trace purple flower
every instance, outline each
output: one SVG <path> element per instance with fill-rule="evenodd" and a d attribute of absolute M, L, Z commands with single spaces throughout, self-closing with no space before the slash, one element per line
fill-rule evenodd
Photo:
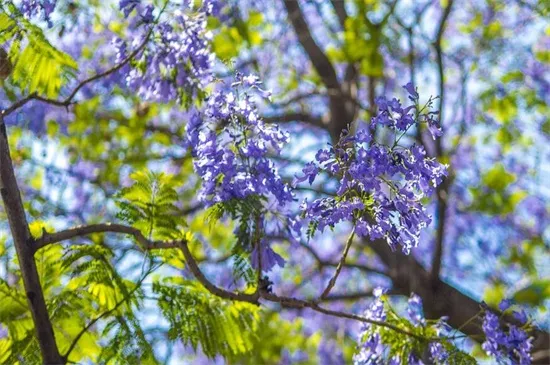
<path fill-rule="evenodd" d="M 55 10 L 56 4 L 56 0 L 23 0 L 21 3 L 20 8 L 23 15 L 29 18 L 35 16 L 36 14 L 43 13 L 43 19 L 47 21 L 48 27 L 52 28 L 53 24 L 50 19 L 50 15 Z"/>
<path fill-rule="evenodd" d="M 417 294 L 412 293 L 408 301 L 408 306 L 407 310 L 409 317 L 415 325 L 424 325 L 425 321 L 423 313 L 423 309 L 422 300 Z"/>
<path fill-rule="evenodd" d="M 140 4 L 141 0 L 120 0 L 119 5 L 119 9 L 123 12 L 125 17 L 128 17 L 129 15 L 136 6 Z"/>
<path fill-rule="evenodd" d="M 513 311 L 512 313 L 513 317 L 523 325 L 524 324 L 527 322 L 527 316 L 526 312 L 522 309 L 521 311 Z"/>
<path fill-rule="evenodd" d="M 150 23 L 154 21 L 153 12 L 154 8 L 153 5 L 147 5 L 145 8 L 145 9 L 141 16 L 142 16 L 143 21 L 146 23 Z"/>
<path fill-rule="evenodd" d="M 512 302 L 510 299 L 504 299 L 499 303 L 498 307 L 501 311 L 505 311 L 509 308 L 510 308 L 513 303 Z"/>
<path fill-rule="evenodd" d="M 306 180 L 308 180 L 309 184 L 311 185 L 315 179 L 319 171 L 319 169 L 315 163 L 311 162 L 308 162 L 302 170 L 303 176 L 301 177 L 296 176 L 295 180 L 294 181 L 294 185 L 295 185 Z"/>
<path fill-rule="evenodd" d="M 207 100 L 206 107 L 193 115 L 187 129 L 187 141 L 194 157 L 195 170 L 202 179 L 203 185 L 199 196 L 205 203 L 210 204 L 254 196 L 268 198 L 273 197 L 278 204 L 282 206 L 293 200 L 290 188 L 280 177 L 274 164 L 266 155 L 271 152 L 278 153 L 288 140 L 288 136 L 273 124 L 266 125 L 259 117 L 252 99 L 245 93 L 239 100 L 232 91 L 219 88 Z M 233 84 L 233 88 L 241 86 L 243 82 L 239 81 Z M 220 124 L 225 127 L 219 129 Z"/>
<path fill-rule="evenodd" d="M 344 220 L 355 224 L 357 235 L 373 239 L 385 239 L 393 250 L 400 246 L 402 251 L 408 254 L 412 248 L 417 246 L 420 233 L 431 221 L 431 217 L 426 213 L 421 200 L 430 195 L 441 182 L 446 174 L 445 166 L 426 156 L 423 147 L 415 145 L 408 147 L 385 146 L 372 141 L 372 134 L 369 128 L 361 129 L 355 136 L 345 131 L 336 145 L 329 150 L 323 149 L 316 154 L 316 161 L 308 163 L 304 168 L 301 175 L 294 180 L 295 184 L 307 180 L 311 185 L 322 170 L 338 179 L 337 197 L 320 198 L 305 207 L 302 213 L 305 219 L 313 223 L 318 232 L 327 227 L 333 227 Z M 371 125 L 382 125 L 396 132 L 403 133 L 413 124 L 421 120 L 415 121 L 412 111 L 416 106 L 402 107 L 400 101 L 395 99 L 378 98 L 377 102 L 380 108 L 380 113 L 372 119 Z"/>
<path fill-rule="evenodd" d="M 524 330 L 510 324 L 508 332 L 504 331 L 498 317 L 490 311 L 486 311 L 484 318 L 482 328 L 486 338 L 482 345 L 482 347 L 488 355 L 495 357 L 499 361 L 510 360 L 517 364 L 519 358 L 519 364 L 530 364 L 531 359 L 530 354 L 532 337 L 531 339 Z M 525 317 L 526 322 L 526 315 L 522 312 Z"/>
<path fill-rule="evenodd" d="M 271 270 L 275 266 L 284 267 L 285 261 L 282 257 L 272 250 L 270 246 L 266 243 L 262 241 L 259 245 L 261 249 L 260 249 L 262 269 L 263 272 L 267 272 Z M 252 251 L 250 259 L 252 267 L 257 269 L 259 265 L 257 246 Z"/>
<path fill-rule="evenodd" d="M 409 96 L 409 97 L 413 102 L 418 100 L 419 99 L 419 95 L 415 87 L 412 82 L 410 82 L 405 85 L 403 85 L 403 88 L 408 92 Z"/>
<path fill-rule="evenodd" d="M 449 355 L 447 351 L 443 345 L 441 343 L 437 342 L 433 342 L 429 344 L 430 358 L 438 363 L 443 363 L 447 360 Z"/>

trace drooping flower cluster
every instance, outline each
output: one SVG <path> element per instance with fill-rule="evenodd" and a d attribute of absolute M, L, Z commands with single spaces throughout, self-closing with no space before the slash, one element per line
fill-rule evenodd
<path fill-rule="evenodd" d="M 370 237 L 372 240 L 384 238 L 394 250 L 400 245 L 405 253 L 409 253 L 411 247 L 416 247 L 421 229 L 429 224 L 431 220 L 420 201 L 431 194 L 446 175 L 446 167 L 432 158 L 428 158 L 423 147 L 416 145 L 405 147 L 399 145 L 399 141 L 409 128 L 416 123 L 426 122 L 435 138 L 439 133 L 432 112 L 423 111 L 431 105 L 431 99 L 424 107 L 420 107 L 417 93 L 408 83 L 404 88 L 409 91 L 409 97 L 415 103 L 403 109 L 397 99 L 388 102 L 385 98 L 378 98 L 380 113 L 373 118 L 368 129 L 359 130 L 355 135 L 343 134 L 339 142 L 330 148 L 321 150 L 317 153 L 315 161 L 306 165 L 301 176 L 296 179 L 296 183 L 307 180 L 311 184 L 322 171 L 339 178 L 339 186 L 336 197 L 318 199 L 310 203 L 305 201 L 302 206 L 304 218 L 310 222 L 310 227 L 322 231 L 326 226 L 333 227 L 339 222 L 348 221 L 354 223 L 357 235 Z M 391 147 L 378 143 L 372 139 L 372 132 L 379 124 L 395 132 L 395 141 Z"/>
<path fill-rule="evenodd" d="M 492 356 L 499 360 L 504 359 L 510 360 L 521 365 L 526 365 L 531 363 L 530 351 L 532 347 L 532 338 L 527 334 L 525 330 L 512 324 L 507 324 L 509 330 L 505 331 L 501 324 L 499 317 L 494 313 L 489 310 L 486 310 L 483 321 L 482 329 L 487 339 L 482 343 L 482 347 L 488 355 Z M 525 313 L 514 311 L 513 315 L 520 323 L 525 324 L 527 319 Z M 508 302 L 503 302 L 500 307 L 503 310 L 507 310 L 510 305 Z"/>
<path fill-rule="evenodd" d="M 160 9 L 156 10 L 152 5 L 143 6 L 139 0 L 123 0 L 118 4 L 126 17 L 136 14 L 133 21 L 138 28 L 146 24 L 146 33 L 151 29 L 150 41 L 137 58 L 132 62 L 133 66 L 128 72 L 126 78 L 127 87 L 135 91 L 143 99 L 159 102 L 170 102 L 176 100 L 183 102 L 189 102 L 189 96 L 192 96 L 212 79 L 212 64 L 214 56 L 210 48 L 211 32 L 206 29 L 207 18 L 217 7 L 214 1 L 204 2 L 202 7 L 196 9 L 183 7 L 174 11 L 172 16 L 164 22 L 160 16 L 157 23 L 154 18 L 160 15 Z M 116 58 L 118 62 L 127 58 L 130 49 L 136 49 L 144 39 L 141 37 L 134 41 L 134 47 L 128 47 L 125 41 L 117 38 L 112 41 L 116 49 Z"/>
<path fill-rule="evenodd" d="M 205 110 L 195 113 L 187 126 L 187 140 L 194 156 L 194 163 L 196 171 L 203 181 L 200 199 L 209 205 L 234 199 L 242 199 L 254 195 L 266 198 L 273 197 L 281 206 L 293 199 L 289 186 L 282 181 L 273 162 L 267 156 L 268 152 L 279 153 L 284 144 L 288 143 L 288 136 L 274 124 L 266 125 L 260 118 L 249 91 L 253 89 L 261 91 L 257 78 L 238 74 L 230 90 L 220 88 L 208 98 Z"/>

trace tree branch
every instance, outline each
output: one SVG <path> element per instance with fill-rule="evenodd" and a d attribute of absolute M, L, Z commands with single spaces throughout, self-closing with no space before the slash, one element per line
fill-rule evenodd
<path fill-rule="evenodd" d="M 398 293 L 409 296 L 410 292 L 414 292 L 422 297 L 426 318 L 435 319 L 445 316 L 449 318 L 447 323 L 454 328 L 461 328 L 461 332 L 475 339 L 484 336 L 481 318 L 477 317 L 474 321 L 470 320 L 480 311 L 480 303 L 466 294 L 445 282 L 440 281 L 435 291 L 431 285 L 425 285 L 430 282 L 430 273 L 417 261 L 413 257 L 407 256 L 400 252 L 393 252 L 384 240 L 377 240 L 373 242 L 364 241 L 364 244 L 373 249 L 383 262 L 391 268 L 389 274 L 392 280 L 394 290 Z M 546 354 L 545 361 L 550 360 L 550 333 L 540 329 L 536 329 L 532 332 L 535 339 L 533 343 L 533 349 Z M 516 320 L 509 316 L 503 316 L 502 320 L 509 323 L 518 324 Z"/>
<path fill-rule="evenodd" d="M 33 254 L 33 241 L 29 228 L 20 192 L 15 175 L 10 153 L 6 127 L 2 116 L 0 116 L 0 190 L 4 206 L 6 212 L 18 259 L 28 304 L 30 308 L 43 362 L 47 364 L 62 364 L 63 360 L 58 350 L 52 325 L 49 316 L 36 265 Z"/>
<path fill-rule="evenodd" d="M 432 285 L 437 285 L 440 273 L 443 256 L 445 225 L 447 210 L 447 199 L 450 189 L 450 179 L 446 178 L 437 188 L 437 220 L 436 245 L 432 263 L 431 281 Z M 441 46 L 441 42 L 446 26 L 450 14 L 455 0 L 449 0 L 438 26 L 434 46 L 436 52 L 438 69 L 439 83 L 439 96 L 440 100 L 439 109 L 439 118 L 441 127 L 443 130 L 443 113 L 445 97 L 445 88 L 444 71 L 443 56 Z M 441 139 L 436 139 L 436 153 L 438 157 L 442 156 L 443 152 Z"/>
<path fill-rule="evenodd" d="M 315 69 L 321 78 L 325 86 L 330 89 L 333 88 L 340 89 L 340 87 L 336 73 L 330 61 L 326 55 L 316 43 L 312 36 L 308 25 L 301 10 L 298 2 L 294 0 L 285 0 L 284 2 L 288 15 L 290 21 L 294 29 L 300 43 L 304 49 Z"/>
<path fill-rule="evenodd" d="M 134 237 L 144 250 L 170 248 L 174 248 L 178 247 L 175 242 L 165 241 L 150 241 L 137 229 L 133 227 L 120 224 L 104 223 L 99 224 L 94 224 L 76 227 L 53 233 L 49 233 L 44 231 L 41 237 L 35 240 L 32 247 L 33 253 L 42 248 L 48 245 L 95 233 L 122 233 L 134 236 Z"/>
<path fill-rule="evenodd" d="M 343 30 L 345 27 L 345 22 L 348 16 L 345 6 L 345 1 L 341 0 L 331 0 L 331 3 L 339 20 L 339 22 Z"/>
<path fill-rule="evenodd" d="M 345 245 L 344 251 L 338 264 L 335 271 L 334 276 L 330 280 L 326 288 L 320 296 L 320 301 L 326 298 L 334 286 L 342 268 L 344 264 L 355 235 L 355 225 L 351 232 Z"/>
<path fill-rule="evenodd" d="M 58 100 L 41 97 L 37 93 L 33 93 L 22 99 L 16 102 L 9 107 L 0 112 L 3 117 L 5 117 L 23 106 L 28 102 L 32 100 L 36 100 L 53 105 L 61 107 L 67 107 L 73 103 L 73 100 L 78 92 L 86 85 L 97 80 L 107 76 L 119 70 L 127 64 L 141 52 L 151 37 L 152 31 L 152 27 L 148 32 L 142 43 L 127 57 L 121 62 L 110 69 L 90 77 L 80 82 L 64 100 Z"/>
<path fill-rule="evenodd" d="M 267 123 L 283 123 L 298 122 L 302 122 L 318 127 L 322 128 L 326 128 L 326 124 L 323 119 L 324 118 L 314 116 L 307 113 L 301 112 L 289 112 L 284 114 L 265 116 L 261 118 Z"/>
<path fill-rule="evenodd" d="M 283 307 L 294 308 L 309 308 L 315 311 L 331 316 L 355 320 L 366 323 L 382 326 L 415 338 L 425 340 L 425 338 L 414 333 L 409 332 L 391 324 L 366 318 L 353 314 L 326 309 L 314 302 L 288 297 L 278 296 L 263 290 L 259 290 L 252 294 L 238 293 L 227 291 L 216 286 L 207 279 L 200 269 L 188 247 L 188 242 L 184 240 L 174 241 L 158 242 L 147 240 L 140 231 L 132 227 L 116 224 L 95 224 L 97 225 L 84 226 L 55 233 L 46 233 L 43 237 L 38 240 L 47 244 L 56 243 L 65 240 L 93 233 L 103 232 L 124 233 L 134 236 L 144 247 L 155 248 L 168 248 L 179 247 L 182 251 L 189 269 L 198 281 L 212 294 L 228 300 L 246 302 L 260 305 L 259 298 L 275 303 L 280 303 Z"/>

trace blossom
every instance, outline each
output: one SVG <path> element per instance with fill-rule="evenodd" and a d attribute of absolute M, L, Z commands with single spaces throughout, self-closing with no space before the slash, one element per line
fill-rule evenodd
<path fill-rule="evenodd" d="M 271 270 L 275 266 L 283 267 L 286 261 L 270 247 L 268 243 L 263 240 L 252 250 L 250 258 L 251 266 L 256 269 L 259 267 L 259 263 L 258 259 L 261 259 L 262 271 L 266 272 Z M 258 257 L 258 245 L 260 250 L 260 257 Z"/>
<path fill-rule="evenodd" d="M 139 0 L 120 0 L 119 5 L 119 9 L 123 12 L 125 17 L 128 17 L 131 12 L 135 9 L 137 5 L 139 5 L 141 1 Z"/>
<path fill-rule="evenodd" d="M 410 318 L 415 325 L 423 325 L 425 322 L 423 311 L 422 299 L 416 294 L 412 293 L 408 301 L 408 306 L 407 311 Z"/>
<path fill-rule="evenodd" d="M 487 310 L 484 316 L 483 321 L 482 328 L 486 338 L 482 345 L 483 350 L 489 355 L 494 357 L 499 360 L 505 359 L 512 360 L 516 363 L 522 364 L 530 364 L 531 360 L 530 353 L 532 346 L 532 338 L 528 336 L 524 330 L 514 325 L 508 325 L 509 330 L 505 331 L 500 322 L 498 316 L 491 311 Z"/>
<path fill-rule="evenodd" d="M 447 351 L 441 343 L 437 342 L 433 342 L 429 344 L 430 357 L 431 359 L 438 363 L 444 363 L 448 359 L 449 355 Z"/>
<path fill-rule="evenodd" d="M 126 86 L 136 92 L 140 98 L 151 101 L 160 102 L 184 101 L 184 99 L 193 96 L 213 79 L 212 66 L 214 55 L 210 46 L 212 35 L 207 29 L 207 15 L 202 8 L 194 10 L 190 9 L 179 10 L 168 20 L 156 22 L 153 15 L 155 9 L 153 5 L 144 5 L 138 0 L 121 0 L 119 6 L 125 16 L 138 26 L 147 25 L 146 32 L 151 32 L 149 40 L 140 53 L 134 57 L 133 67 L 124 68 L 123 72 Z M 121 49 L 126 53 L 126 48 L 118 46 L 116 54 L 117 60 L 123 59 Z M 134 37 L 137 41 L 136 47 L 145 40 L 143 35 Z M 131 13 L 135 9 L 136 16 L 131 17 Z"/>
<path fill-rule="evenodd" d="M 41 13 L 43 14 L 43 19 L 47 21 L 49 27 L 52 28 L 53 24 L 50 19 L 50 15 L 55 10 L 56 4 L 56 0 L 23 0 L 21 3 L 20 8 L 23 15 L 29 18 L 38 14 Z"/>
<path fill-rule="evenodd" d="M 379 334 L 375 332 L 376 328 L 369 323 L 363 323 L 360 338 L 361 343 L 358 354 L 357 352 L 353 358 L 354 364 L 359 365 L 366 365 L 383 364 L 384 360 L 383 355 L 384 347 L 381 342 L 381 338 Z M 375 291 L 375 299 L 364 313 L 364 317 L 370 320 L 379 321 L 384 321 L 386 318 L 386 313 L 381 296 L 385 290 L 378 288 Z"/>
<path fill-rule="evenodd" d="M 498 306 L 501 311 L 505 311 L 513 304 L 511 300 L 507 299 L 503 299 L 499 304 L 499 306 Z"/>
<path fill-rule="evenodd" d="M 418 100 L 419 96 L 419 95 L 413 83 L 411 82 L 410 82 L 405 85 L 403 85 L 403 88 L 408 92 L 409 96 L 409 98 L 413 101 Z"/>
<path fill-rule="evenodd" d="M 372 140 L 371 129 L 377 125 L 385 126 L 396 133 L 404 134 L 410 126 L 421 121 L 413 118 L 413 111 L 419 108 L 416 104 L 404 108 L 399 100 L 380 97 L 377 101 L 381 112 L 371 120 L 370 128 L 360 129 L 355 136 L 345 131 L 336 145 L 318 151 L 314 161 L 309 162 L 294 180 L 295 184 L 306 181 L 311 185 L 322 171 L 337 178 L 339 183 L 336 197 L 320 198 L 308 204 L 303 205 L 302 216 L 320 231 L 344 221 L 352 222 L 355 226 L 357 234 L 375 240 L 384 238 L 393 250 L 401 246 L 402 252 L 409 253 L 410 249 L 417 246 L 420 231 L 431 222 L 431 217 L 427 214 L 421 201 L 432 194 L 446 175 L 446 167 L 427 155 L 423 147 L 415 144 L 408 147 L 399 146 L 396 142 L 391 146 L 382 145 Z M 420 114 L 427 118 L 426 113 Z"/>
<path fill-rule="evenodd" d="M 187 141 L 194 157 L 194 166 L 203 183 L 199 198 L 209 205 L 234 199 L 243 199 L 252 195 L 267 198 L 271 197 L 282 206 L 294 199 L 289 187 L 281 178 L 273 162 L 266 156 L 270 151 L 278 153 L 288 141 L 288 135 L 273 124 L 267 125 L 259 117 L 251 96 L 246 93 L 238 99 L 232 90 L 241 85 L 239 81 L 229 90 L 220 88 L 208 97 L 205 109 L 195 111 L 187 127 Z M 224 126 L 218 132 L 214 131 L 221 125 Z"/>

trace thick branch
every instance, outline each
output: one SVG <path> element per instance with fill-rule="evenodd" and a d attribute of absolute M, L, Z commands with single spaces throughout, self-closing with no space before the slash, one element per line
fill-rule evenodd
<path fill-rule="evenodd" d="M 345 27 L 345 22 L 348 16 L 347 13 L 345 6 L 345 1 L 341 0 L 331 0 L 331 3 L 334 9 L 339 20 L 339 22 L 343 30 Z"/>
<path fill-rule="evenodd" d="M 437 189 L 437 221 L 436 244 L 435 250 L 432 262 L 432 266 L 431 281 L 433 286 L 437 284 L 440 273 L 443 256 L 445 229 L 446 214 L 447 208 L 447 197 L 450 189 L 450 183 L 447 178 Z M 440 100 L 439 109 L 439 117 L 441 126 L 443 129 L 443 113 L 445 98 L 445 87 L 444 72 L 443 55 L 441 47 L 441 43 L 448 19 L 450 15 L 454 2 L 453 0 L 449 0 L 446 8 L 445 8 L 437 30 L 434 46 L 436 53 L 439 81 L 439 96 Z M 436 139 L 436 153 L 438 157 L 443 156 L 443 151 L 441 139 Z"/>
<path fill-rule="evenodd" d="M 47 364 L 60 364 L 64 363 L 56 344 L 53 328 L 50 320 L 33 255 L 33 245 L 19 188 L 17 183 L 11 158 L 7 135 L 6 127 L 2 117 L 0 117 L 0 190 L 18 258 L 22 277 L 27 299 L 30 308 L 43 362 Z"/>
<path fill-rule="evenodd" d="M 266 116 L 261 118 L 267 123 L 280 123 L 301 122 L 309 124 L 313 126 L 324 128 L 326 127 L 326 125 L 321 117 L 317 117 L 306 113 L 300 112 L 288 112 L 283 114 Z"/>
<path fill-rule="evenodd" d="M 100 224 L 95 224 L 80 226 L 65 230 L 53 233 L 43 232 L 42 236 L 34 241 L 33 247 L 33 252 L 48 245 L 95 233 L 105 233 L 109 232 L 116 233 L 122 233 L 134 236 L 143 249 L 147 250 L 151 249 L 174 248 L 178 246 L 173 242 L 163 242 L 150 241 L 137 229 L 133 227 L 119 224 L 105 223 Z"/>
<path fill-rule="evenodd" d="M 461 332 L 473 338 L 483 338 L 482 323 L 479 317 L 472 321 L 470 320 L 480 311 L 480 303 L 469 296 L 443 281 L 439 281 L 436 291 L 431 285 L 426 285 L 430 280 L 430 273 L 421 266 L 413 257 L 405 255 L 399 252 L 393 252 L 384 240 L 379 240 L 372 242 L 364 242 L 374 250 L 383 262 L 390 267 L 390 273 L 395 291 L 407 296 L 413 291 L 422 298 L 426 317 L 430 319 L 435 319 L 445 316 L 449 318 L 447 322 L 454 328 L 461 328 Z M 535 329 L 532 334 L 535 338 L 534 344 L 534 352 L 538 351 L 542 353 L 541 357 L 546 361 L 550 360 L 550 334 L 540 329 Z M 518 323 L 513 318 L 506 316 L 502 319 L 510 323 Z"/>
<path fill-rule="evenodd" d="M 312 36 L 308 25 L 301 10 L 298 2 L 294 0 L 285 0 L 284 2 L 288 15 L 290 21 L 294 29 L 300 43 L 304 49 L 318 74 L 327 88 L 332 89 L 330 88 L 340 89 L 336 73 L 331 62 L 315 41 Z"/>

